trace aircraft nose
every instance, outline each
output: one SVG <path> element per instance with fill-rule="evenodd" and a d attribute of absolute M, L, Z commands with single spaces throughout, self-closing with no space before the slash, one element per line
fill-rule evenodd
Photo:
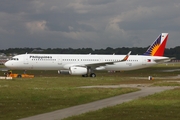
<path fill-rule="evenodd" d="M 8 68 L 12 67 L 11 66 L 11 64 L 8 60 L 7 63 L 6 61 L 4 65 Z"/>

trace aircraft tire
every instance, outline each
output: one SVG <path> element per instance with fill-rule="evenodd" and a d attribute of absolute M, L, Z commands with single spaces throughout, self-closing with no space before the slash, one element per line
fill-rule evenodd
<path fill-rule="evenodd" d="M 19 74 L 17 77 L 17 78 L 21 78 L 22 76 Z"/>
<path fill-rule="evenodd" d="M 90 77 L 94 77 L 92 78 L 96 77 L 96 74 L 94 73 L 92 73 L 91 72 Z"/>
<path fill-rule="evenodd" d="M 86 75 L 82 75 L 82 77 L 88 77 L 88 74 L 84 74 Z"/>

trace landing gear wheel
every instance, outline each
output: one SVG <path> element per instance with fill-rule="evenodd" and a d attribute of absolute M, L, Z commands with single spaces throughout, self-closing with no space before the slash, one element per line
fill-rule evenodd
<path fill-rule="evenodd" d="M 82 75 L 82 77 L 88 77 L 88 74 L 84 74 L 86 75 Z"/>
<path fill-rule="evenodd" d="M 90 76 L 91 77 L 96 77 L 96 74 L 95 73 L 91 73 Z"/>
<path fill-rule="evenodd" d="M 19 73 L 19 75 L 17 75 L 17 78 L 21 78 L 22 77 Z"/>

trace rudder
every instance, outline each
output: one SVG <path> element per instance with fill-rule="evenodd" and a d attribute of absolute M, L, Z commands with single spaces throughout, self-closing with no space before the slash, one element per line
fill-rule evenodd
<path fill-rule="evenodd" d="M 164 55 L 164 51 L 166 46 L 166 43 L 168 39 L 168 33 L 162 33 L 162 34 L 158 36 L 158 37 L 148 49 L 144 54 L 144 55 L 151 56 L 163 56 Z"/>

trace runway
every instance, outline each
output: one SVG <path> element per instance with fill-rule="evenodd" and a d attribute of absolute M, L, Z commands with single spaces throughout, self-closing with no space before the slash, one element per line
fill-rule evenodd
<path fill-rule="evenodd" d="M 6 68 L 0 68 L 0 71 L 8 71 L 10 69 Z"/>
<path fill-rule="evenodd" d="M 166 90 L 174 89 L 176 87 L 151 87 L 149 86 L 133 85 L 134 86 L 128 85 L 130 87 L 136 87 L 142 89 L 139 91 L 130 93 L 117 96 L 101 100 L 100 100 L 93 102 L 76 106 L 63 109 L 54 111 L 52 112 L 41 114 L 26 118 L 20 119 L 21 120 L 54 120 L 58 119 L 58 120 L 72 116 L 81 114 L 86 112 L 93 111 L 103 108 L 107 107 L 112 106 L 126 102 L 146 96 Z M 97 87 L 113 87 L 118 88 L 116 87 L 123 87 L 121 86 L 122 85 L 116 86 L 112 86 L 113 85 L 109 86 L 90 86 L 86 88 Z M 126 86 L 122 86 L 124 87 L 128 87 Z"/>

